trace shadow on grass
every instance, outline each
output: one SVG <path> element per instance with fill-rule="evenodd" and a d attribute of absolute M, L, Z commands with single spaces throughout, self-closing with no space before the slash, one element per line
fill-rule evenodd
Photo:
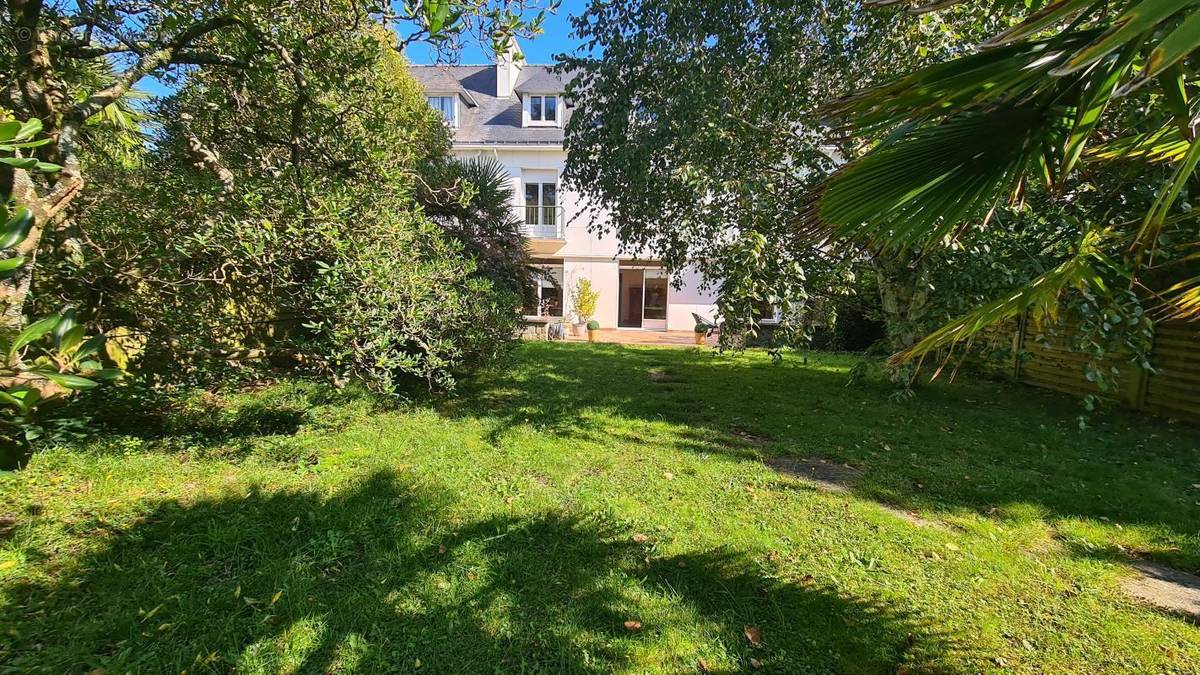
<path fill-rule="evenodd" d="M 665 446 L 696 453 L 718 453 L 751 460 L 785 456 L 826 459 L 858 468 L 851 488 L 861 496 L 903 509 L 968 510 L 981 514 L 1041 518 L 1086 518 L 1101 523 L 1145 526 L 1162 534 L 1163 550 L 1142 553 L 1194 571 L 1200 570 L 1200 496 L 1195 469 L 1200 463 L 1200 430 L 1118 410 L 1093 415 L 1089 431 L 1078 429 L 1079 400 L 1016 384 L 984 381 L 924 386 L 913 400 L 894 400 L 885 382 L 847 386 L 847 373 L 854 357 L 813 354 L 807 367 L 793 357 L 776 366 L 764 357 L 722 356 L 709 351 L 534 343 L 525 346 L 513 372 L 465 386 L 461 398 L 437 405 L 445 417 L 486 419 L 492 443 L 502 444 L 515 429 L 530 427 L 557 437 L 606 444 L 650 439 Z"/>
<path fill-rule="evenodd" d="M 933 667 L 960 647 L 919 619 L 885 605 L 842 596 L 826 588 L 786 582 L 756 574 L 756 562 L 733 551 L 655 558 L 652 542 L 634 543 L 629 533 L 602 519 L 561 512 L 502 516 L 462 521 L 449 516 L 440 491 L 412 485 L 400 475 L 381 473 L 324 500 L 309 492 L 247 495 L 190 504 L 162 503 L 133 525 L 117 531 L 95 524 L 106 540 L 96 551 L 58 570 L 53 581 L 10 586 L 0 611 L 6 633 L 0 666 L 20 672 L 67 672 L 101 668 L 109 672 L 251 671 L 256 672 L 408 671 L 457 673 L 495 671 L 600 672 L 635 664 L 677 672 L 693 670 L 702 657 L 716 671 L 748 668 L 751 657 L 778 671 L 895 672 L 898 666 Z M 753 648 L 742 634 L 748 624 L 762 630 L 762 645 Z M 626 621 L 640 621 L 641 629 L 629 630 Z"/>
<path fill-rule="evenodd" d="M 80 410 L 91 418 L 96 428 L 103 431 L 102 442 L 89 446 L 96 451 L 112 450 L 123 453 L 135 449 L 146 451 L 175 452 L 186 450 L 225 459 L 237 459 L 257 451 L 284 459 L 293 459 L 287 439 L 304 431 L 336 431 L 348 426 L 355 417 L 361 419 L 381 408 L 383 402 L 361 389 L 335 389 L 322 382 L 295 379 L 260 387 L 220 392 L 187 389 L 158 391 L 137 386 L 118 387 L 101 399 L 90 398 L 83 401 Z"/>

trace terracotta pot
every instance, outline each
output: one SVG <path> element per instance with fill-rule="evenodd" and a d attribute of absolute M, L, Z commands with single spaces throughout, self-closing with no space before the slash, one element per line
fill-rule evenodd
<path fill-rule="evenodd" d="M 572 325 L 573 335 L 577 337 L 583 337 L 586 329 L 586 323 L 577 323 Z"/>
<path fill-rule="evenodd" d="M 695 345 L 703 346 L 707 344 L 706 335 L 703 333 L 695 333 Z"/>
<path fill-rule="evenodd" d="M 589 342 L 597 342 L 597 337 L 598 331 L 594 330 L 588 330 L 587 335 Z"/>

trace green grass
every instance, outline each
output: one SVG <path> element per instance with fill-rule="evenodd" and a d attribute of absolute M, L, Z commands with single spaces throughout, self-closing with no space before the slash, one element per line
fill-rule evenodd
<path fill-rule="evenodd" d="M 124 419 L 123 429 L 89 446 L 43 453 L 26 470 L 0 477 L 0 672 L 395 672 L 447 673 L 547 671 L 696 672 L 702 662 L 711 672 L 884 672 L 911 671 L 1194 672 L 1200 669 L 1200 627 L 1126 599 L 1119 587 L 1133 555 L 1200 572 L 1200 431 L 1117 412 L 1105 413 L 1084 433 L 1076 427 L 1077 401 L 1022 387 L 988 382 L 931 385 L 913 400 L 892 400 L 883 385 L 845 386 L 853 357 L 818 355 L 774 364 L 760 351 L 732 356 L 697 351 L 538 343 L 522 345 L 512 370 L 471 383 L 455 398 L 388 409 L 363 396 L 305 383 L 282 384 L 265 392 L 194 396 L 168 414 Z M 851 490 L 831 493 L 773 471 L 762 460 L 780 456 L 819 458 L 855 468 Z M 760 646 L 745 637 L 747 625 L 761 630 Z"/>

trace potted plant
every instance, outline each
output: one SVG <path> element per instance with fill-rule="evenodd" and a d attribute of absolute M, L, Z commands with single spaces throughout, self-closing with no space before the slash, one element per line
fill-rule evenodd
<path fill-rule="evenodd" d="M 599 293 L 593 289 L 589 279 L 581 277 L 576 283 L 571 296 L 572 304 L 578 321 L 573 325 L 574 334 L 578 337 L 582 337 L 585 325 L 589 325 L 596 309 Z"/>
<path fill-rule="evenodd" d="M 702 323 L 696 323 L 694 327 L 694 336 L 696 345 L 703 346 L 707 344 L 706 338 L 711 327 L 709 325 Z"/>
<path fill-rule="evenodd" d="M 600 325 L 598 321 L 594 320 L 589 320 L 586 325 L 587 329 L 587 334 L 589 342 L 596 342 L 598 330 L 600 329 Z"/>

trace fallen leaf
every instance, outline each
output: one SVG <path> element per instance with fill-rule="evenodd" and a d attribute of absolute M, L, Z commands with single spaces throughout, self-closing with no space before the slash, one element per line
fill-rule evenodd
<path fill-rule="evenodd" d="M 624 622 L 624 627 L 629 631 L 636 631 L 641 630 L 642 626 L 641 621 L 632 620 L 628 620 Z"/>
<path fill-rule="evenodd" d="M 270 602 L 270 605 L 273 605 L 277 603 L 283 594 L 282 589 L 274 594 Z"/>
<path fill-rule="evenodd" d="M 698 671 L 702 673 L 707 673 L 711 672 L 711 671 L 705 659 L 703 658 L 699 658 L 697 664 Z"/>
<path fill-rule="evenodd" d="M 749 662 L 752 668 L 756 669 L 760 669 L 763 665 L 762 661 L 755 658 L 751 658 Z"/>
<path fill-rule="evenodd" d="M 469 571 L 466 576 L 468 580 L 474 581 L 474 580 L 478 579 L 478 574 L 473 571 Z"/>
<path fill-rule="evenodd" d="M 674 478 L 674 474 L 670 472 L 665 472 L 662 474 L 664 479 L 668 481 L 672 481 Z"/>
<path fill-rule="evenodd" d="M 744 627 L 744 635 L 752 645 L 757 646 L 761 645 L 762 639 L 761 630 L 755 626 L 747 626 Z"/>
<path fill-rule="evenodd" d="M 445 554 L 447 550 L 445 545 L 441 544 L 438 548 L 438 552 L 441 556 Z"/>
<path fill-rule="evenodd" d="M 643 544 L 650 540 L 647 535 L 641 533 L 637 533 L 632 536 L 632 542 L 639 544 Z"/>
<path fill-rule="evenodd" d="M 415 659 L 413 665 L 414 669 L 420 669 L 422 665 L 420 659 Z"/>
<path fill-rule="evenodd" d="M 681 568 L 685 568 L 687 565 L 686 566 L 686 561 L 682 560 L 678 560 L 677 566 Z"/>
<path fill-rule="evenodd" d="M 956 552 L 960 550 L 958 546 L 953 543 L 949 542 L 945 544 L 945 548 L 948 550 Z"/>
<path fill-rule="evenodd" d="M 806 574 L 802 579 L 802 583 L 806 585 L 812 584 L 814 581 L 814 577 L 810 574 Z"/>

